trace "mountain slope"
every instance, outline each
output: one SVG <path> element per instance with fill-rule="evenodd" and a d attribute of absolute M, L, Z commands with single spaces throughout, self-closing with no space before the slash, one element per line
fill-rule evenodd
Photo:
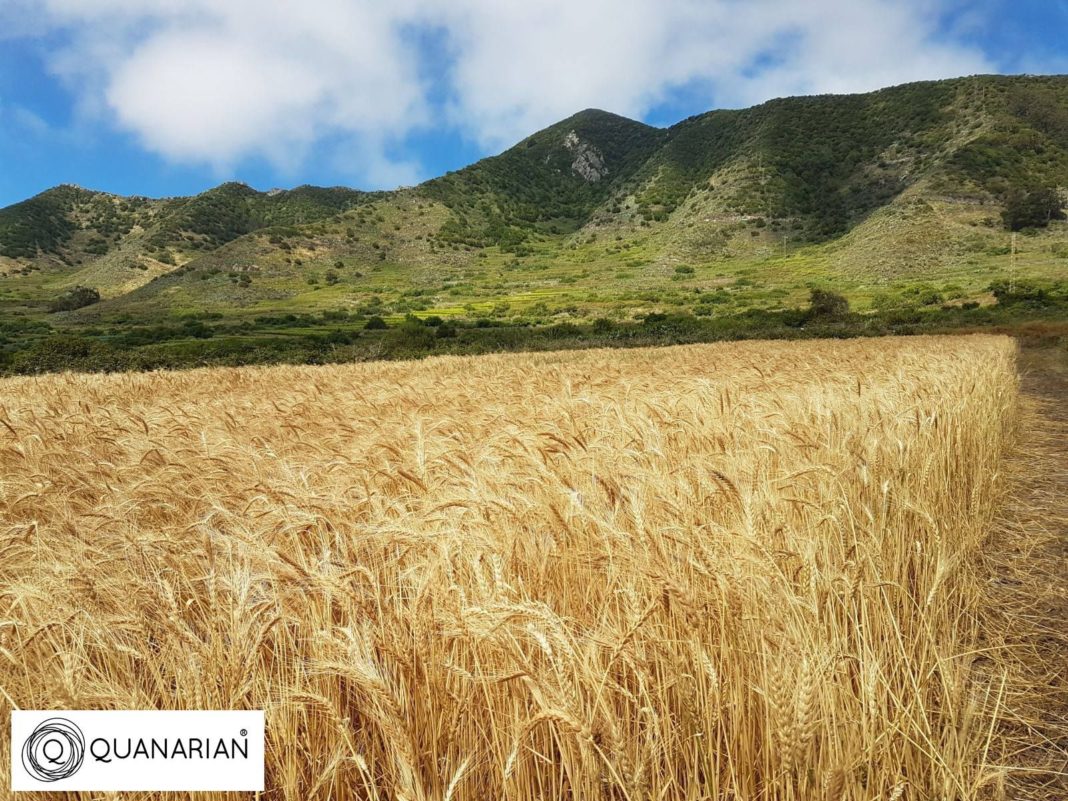
<path fill-rule="evenodd" d="M 442 202 L 453 213 L 439 235 L 439 240 L 479 246 L 500 245 L 512 248 L 539 234 L 575 230 L 587 221 L 591 212 L 625 181 L 666 141 L 666 132 L 607 112 L 588 109 L 533 135 L 499 156 L 489 158 L 462 170 L 428 182 L 419 189 L 427 197 Z"/>
<path fill-rule="evenodd" d="M 708 313 L 795 303 L 813 282 L 833 285 L 862 303 L 929 281 L 955 296 L 982 300 L 987 286 L 1014 263 L 1023 276 L 1054 278 L 1068 266 L 1064 224 L 1056 223 L 1021 241 L 1013 263 L 1001 217 L 1003 206 L 1037 186 L 1063 194 L 1068 187 L 1068 77 L 978 77 L 904 85 L 862 95 L 784 98 L 749 109 L 708 112 L 662 130 L 598 110 L 586 110 L 529 137 L 503 153 L 408 190 L 374 193 L 308 187 L 265 193 L 229 183 L 192 198 L 121 198 L 65 185 L 0 212 L 0 306 L 33 312 L 76 284 L 98 288 L 107 301 L 73 314 L 70 319 L 141 318 L 209 311 L 216 314 L 343 309 L 514 317 L 626 315 L 658 308 L 698 308 Z M 694 305 L 711 290 L 716 304 Z"/>
<path fill-rule="evenodd" d="M 794 98 L 774 101 L 740 112 L 713 112 L 683 122 L 671 129 L 668 144 L 645 166 L 643 183 L 636 194 L 640 211 L 648 218 L 671 212 L 698 189 L 713 197 L 724 211 L 800 220 L 805 234 L 818 239 L 839 234 L 873 208 L 887 202 L 906 187 L 908 168 L 936 155 L 937 148 L 951 141 L 945 128 L 952 118 L 948 110 L 954 94 L 954 86 L 919 84 L 861 96 Z"/>
<path fill-rule="evenodd" d="M 241 236 L 269 226 L 301 224 L 332 217 L 376 195 L 343 188 L 300 187 L 294 190 L 260 193 L 240 183 L 227 183 L 194 197 L 153 200 L 141 197 L 126 198 L 67 185 L 55 188 L 18 204 L 0 210 L 0 255 L 24 263 L 29 268 L 68 268 L 120 250 L 131 240 L 142 255 L 173 265 L 175 256 L 181 258 L 197 251 L 211 250 Z"/>
<path fill-rule="evenodd" d="M 944 190 L 972 197 L 1001 198 L 1010 187 L 1038 183 L 1064 184 L 1068 177 L 1068 78 L 983 77 L 911 84 L 862 95 L 778 99 L 744 111 L 716 111 L 686 120 L 669 129 L 667 142 L 641 169 L 634 195 L 639 212 L 647 219 L 663 219 L 699 191 L 722 211 L 798 221 L 802 236 L 813 239 L 836 237 L 922 179 L 932 179 Z"/>

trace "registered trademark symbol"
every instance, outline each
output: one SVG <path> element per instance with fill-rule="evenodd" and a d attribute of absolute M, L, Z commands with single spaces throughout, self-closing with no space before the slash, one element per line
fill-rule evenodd
<path fill-rule="evenodd" d="M 247 730 L 245 729 L 241 729 L 240 732 L 239 732 L 242 737 L 247 736 Z"/>

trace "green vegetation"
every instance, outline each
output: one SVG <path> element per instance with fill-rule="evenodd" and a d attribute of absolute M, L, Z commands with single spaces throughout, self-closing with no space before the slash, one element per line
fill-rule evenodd
<path fill-rule="evenodd" d="M 843 309 L 840 296 L 814 290 L 810 306 L 776 311 L 749 310 L 729 317 L 704 318 L 687 314 L 649 313 L 639 320 L 614 321 L 601 318 L 588 323 L 561 323 L 537 326 L 408 317 L 391 327 L 380 318 L 341 314 L 268 316 L 238 324 L 217 320 L 187 319 L 178 324 L 89 330 L 74 335 L 46 326 L 16 329 L 0 325 L 0 374 L 40 373 L 58 370 L 107 371 L 183 368 L 216 365 L 235 366 L 264 363 L 335 363 L 373 359 L 412 359 L 431 355 L 550 350 L 592 347 L 633 347 L 744 339 L 800 339 L 958 332 L 993 329 L 1014 333 L 1029 342 L 1068 348 L 1068 281 L 1044 285 L 995 286 L 998 302 L 992 306 L 939 306 L 860 314 Z"/>
<path fill-rule="evenodd" d="M 54 301 L 49 308 L 51 312 L 73 311 L 99 302 L 100 294 L 95 288 L 76 286 Z"/>
<path fill-rule="evenodd" d="M 366 201 L 375 195 L 342 188 L 300 187 L 294 190 L 260 193 L 243 184 L 227 183 L 195 197 L 176 201 L 148 241 L 149 247 L 159 249 L 186 243 L 194 249 L 211 250 L 249 233 L 276 226 L 280 235 L 291 232 L 294 225 L 314 222 L 335 216 Z"/>
<path fill-rule="evenodd" d="M 104 256 L 135 232 L 142 249 L 165 263 L 174 259 L 170 251 L 209 251 L 246 234 L 273 226 L 291 226 L 331 218 L 372 199 L 378 195 L 342 188 L 299 187 L 295 190 L 260 193 L 243 184 L 227 183 L 195 197 L 152 201 L 145 198 L 123 198 L 65 185 L 0 211 L 0 256 L 31 260 L 49 256 L 71 265 L 86 256 Z"/>
<path fill-rule="evenodd" d="M 1005 205 L 1002 215 L 1005 225 L 1010 231 L 1018 231 L 1029 228 L 1047 227 L 1053 220 L 1065 220 L 1064 202 L 1056 186 L 1049 187 L 1013 188 L 1006 194 Z"/>
<path fill-rule="evenodd" d="M 638 210 L 647 220 L 664 220 L 698 192 L 722 192 L 721 208 L 736 214 L 792 220 L 797 235 L 816 240 L 838 235 L 874 208 L 890 200 L 907 186 L 906 174 L 915 155 L 945 135 L 943 129 L 951 120 L 946 108 L 956 92 L 953 83 L 913 84 L 860 96 L 831 96 L 779 99 L 745 111 L 716 111 L 686 120 L 673 128 L 667 145 L 642 168 L 637 196 Z"/>
<path fill-rule="evenodd" d="M 810 296 L 810 318 L 815 319 L 829 319 L 840 318 L 849 313 L 849 301 L 843 296 L 834 292 L 817 288 L 812 288 Z"/>
<path fill-rule="evenodd" d="M 0 210 L 0 255 L 16 258 L 34 259 L 42 252 L 54 252 L 69 240 L 76 227 L 69 214 L 76 202 L 90 199 L 94 193 L 64 185 L 30 199 Z"/>
<path fill-rule="evenodd" d="M 1014 324 L 1011 319 L 1059 321 L 1065 313 L 1057 282 L 1068 272 L 1068 77 L 980 77 L 905 85 L 864 95 L 787 98 L 739 111 L 713 111 L 663 130 L 590 109 L 529 137 L 504 153 L 413 188 L 374 193 L 309 187 L 264 193 L 231 182 L 192 198 L 124 198 L 65 185 L 0 211 L 0 318 L 10 323 L 0 341 L 9 371 L 60 363 L 65 352 L 75 365 L 172 365 L 254 359 L 391 358 L 400 355 L 506 348 L 673 341 L 671 337 L 800 336 L 815 330 L 838 332 Z"/>
<path fill-rule="evenodd" d="M 445 245 L 496 246 L 515 252 L 528 252 L 521 246 L 541 233 L 571 232 L 581 226 L 604 200 L 633 174 L 665 139 L 665 132 L 607 112 L 586 110 L 530 137 L 505 153 L 431 181 L 421 187 L 426 196 L 445 204 L 452 213 L 436 238 Z"/>

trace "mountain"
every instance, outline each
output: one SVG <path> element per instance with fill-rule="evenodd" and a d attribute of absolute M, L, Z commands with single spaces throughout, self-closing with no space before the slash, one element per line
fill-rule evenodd
<path fill-rule="evenodd" d="M 438 239 L 478 246 L 497 245 L 514 249 L 539 233 L 555 234 L 575 231 L 588 221 L 591 214 L 640 169 L 667 139 L 667 132 L 607 112 L 591 109 L 579 113 L 525 139 L 507 152 L 424 184 L 421 188 L 426 197 L 439 201 L 452 212 Z"/>
<path fill-rule="evenodd" d="M 56 187 L 26 201 L 0 210 L 0 255 L 26 261 L 32 270 L 51 261 L 70 267 L 125 248 L 132 240 L 147 256 L 169 264 L 174 251 L 186 253 L 202 250 L 211 250 L 241 236 L 272 225 L 312 222 L 339 214 L 373 195 L 344 188 L 327 189 L 307 186 L 288 191 L 260 193 L 242 184 L 229 182 L 195 197 L 152 200 L 142 197 L 126 198 L 67 185 Z"/>
<path fill-rule="evenodd" d="M 860 95 L 783 98 L 748 109 L 711 111 L 662 130 L 603 111 L 586 110 L 534 134 L 503 153 L 412 188 L 376 193 L 308 187 L 263 193 L 233 182 L 192 198 L 126 198 L 64 185 L 0 211 L 0 310 L 33 318 L 75 285 L 95 288 L 104 301 L 48 319 L 71 324 L 147 320 L 201 313 L 239 318 L 280 312 L 347 311 L 393 315 L 409 313 L 530 320 L 632 315 L 660 309 L 715 314 L 795 304 L 813 284 L 835 287 L 860 307 L 909 303 L 914 296 L 984 301 L 991 283 L 1012 267 L 1021 277 L 1054 280 L 1068 269 L 1068 241 L 1057 211 L 1068 184 L 1068 76 L 978 76 L 900 86 Z M 1004 221 L 1029 233 L 1012 246 Z"/>

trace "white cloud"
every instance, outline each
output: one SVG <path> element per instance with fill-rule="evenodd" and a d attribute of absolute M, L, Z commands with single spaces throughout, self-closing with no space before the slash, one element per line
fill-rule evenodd
<path fill-rule="evenodd" d="M 588 0 L 543 0 L 533 3 L 510 0 L 445 0 L 442 14 L 461 54 L 454 67 L 455 113 L 484 144 L 498 145 L 513 141 L 541 126 L 584 107 L 597 106 L 628 115 L 640 115 L 678 86 L 696 84 L 707 88 L 706 108 L 716 104 L 747 105 L 787 94 L 869 90 L 910 80 L 954 76 L 992 69 L 979 51 L 937 39 L 937 19 L 929 10 L 934 4 L 917 0 Z"/>
<path fill-rule="evenodd" d="M 350 138 L 326 146 L 323 156 L 327 167 L 339 175 L 359 175 L 364 182 L 364 187 L 384 187 L 391 188 L 415 185 L 425 178 L 423 169 L 417 160 L 391 153 L 387 143 L 370 136 L 354 139 Z"/>
<path fill-rule="evenodd" d="M 250 156 L 264 157 L 283 167 L 296 168 L 312 149 L 340 137 L 349 143 L 349 155 L 334 158 L 374 184 L 413 180 L 418 170 L 409 160 L 394 161 L 388 156 L 411 131 L 434 124 L 454 126 L 489 150 L 499 148 L 584 107 L 595 106 L 638 117 L 681 87 L 700 87 L 699 106 L 744 105 L 785 94 L 867 90 L 899 82 L 993 70 L 991 63 L 977 50 L 944 38 L 930 2 L 922 0 L 393 0 L 129 0 L 43 0 L 50 25 L 67 29 L 71 46 L 53 54 L 53 68 L 82 89 L 86 106 L 105 112 L 151 150 L 178 162 L 206 162 L 224 169 Z M 448 45 L 446 63 L 429 63 L 412 31 L 436 30 Z M 444 100 L 421 78 L 428 73 Z"/>
<path fill-rule="evenodd" d="M 384 154 L 386 144 L 428 120 L 424 89 L 418 76 L 418 55 L 402 42 L 401 20 L 371 0 L 308 0 L 304 3 L 265 4 L 256 0 L 47 0 L 52 20 L 71 29 L 72 45 L 53 56 L 53 68 L 89 95 L 88 102 L 138 137 L 146 148 L 178 163 L 208 163 L 225 172 L 247 157 L 264 157 L 285 170 L 294 171 L 319 141 L 340 135 L 349 136 L 353 151 L 363 154 L 367 163 L 352 173 L 371 181 L 392 180 L 394 173 L 411 178 L 410 164 L 402 162 L 390 169 Z"/>
<path fill-rule="evenodd" d="M 838 0 L 820 3 L 806 3 L 798 0 L 782 10 L 796 32 L 796 42 L 779 64 L 737 81 L 735 95 L 739 101 L 752 102 L 771 96 L 793 94 L 861 92 L 905 82 L 994 71 L 992 63 L 977 50 L 937 39 L 938 19 L 930 10 L 931 4 L 877 0 L 861 3 Z"/>

